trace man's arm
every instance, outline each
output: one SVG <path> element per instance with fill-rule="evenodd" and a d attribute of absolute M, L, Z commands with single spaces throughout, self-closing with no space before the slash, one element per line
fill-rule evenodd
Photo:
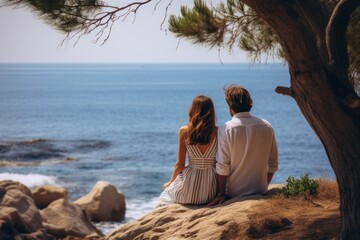
<path fill-rule="evenodd" d="M 225 130 L 226 129 L 220 128 L 218 130 L 218 145 L 216 169 L 218 180 L 218 195 L 207 205 L 210 206 L 223 203 L 226 199 L 226 186 L 227 178 L 230 172 L 230 154 L 227 137 Z"/>
<path fill-rule="evenodd" d="M 268 172 L 267 175 L 267 180 L 268 186 L 270 184 L 273 177 L 274 173 Z"/>
<path fill-rule="evenodd" d="M 270 155 L 269 157 L 268 164 L 267 182 L 269 184 L 270 184 L 275 172 L 278 170 L 278 150 L 275 135 L 273 130 L 273 138 Z"/>

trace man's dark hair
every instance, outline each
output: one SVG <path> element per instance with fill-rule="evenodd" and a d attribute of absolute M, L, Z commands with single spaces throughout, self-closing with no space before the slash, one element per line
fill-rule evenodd
<path fill-rule="evenodd" d="M 249 112 L 253 106 L 253 102 L 250 96 L 250 93 L 244 88 L 240 86 L 234 85 L 229 85 L 224 87 L 224 92 L 226 101 L 230 108 L 232 110 L 236 113 L 243 112 Z"/>

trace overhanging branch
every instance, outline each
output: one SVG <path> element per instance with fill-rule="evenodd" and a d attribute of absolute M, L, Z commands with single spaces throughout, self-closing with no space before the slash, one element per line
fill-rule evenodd
<path fill-rule="evenodd" d="M 133 14 L 136 16 L 137 11 L 143 6 L 153 1 L 151 0 L 141 0 L 128 3 L 123 3 L 119 6 L 113 5 L 109 5 L 99 0 L 76 0 L 54 1 L 40 0 L 36 1 L 30 0 L 4 0 L 0 7 L 10 6 L 19 7 L 28 7 L 48 24 L 65 33 L 67 39 L 78 38 L 76 42 L 83 36 L 93 33 L 96 36 L 93 42 L 97 43 L 100 39 L 104 39 L 102 44 L 106 42 L 110 36 L 113 24 L 118 20 L 125 21 L 129 15 Z"/>
<path fill-rule="evenodd" d="M 326 29 L 326 41 L 330 64 L 340 76 L 342 82 L 349 86 L 351 86 L 348 75 L 349 61 L 347 48 L 346 33 L 347 28 L 349 21 L 351 15 L 360 4 L 360 0 L 341 0 L 337 5 L 333 12 Z"/>
<path fill-rule="evenodd" d="M 108 5 L 101 6 L 104 10 L 96 15 L 92 18 L 87 19 L 80 28 L 81 35 L 80 33 L 79 37 L 84 35 L 92 33 L 95 29 L 99 29 L 95 36 L 94 43 L 97 43 L 103 36 L 106 29 L 107 31 L 106 35 L 101 45 L 102 45 L 109 39 L 114 22 L 120 19 L 123 21 L 132 13 L 135 15 L 140 7 L 147 4 L 153 0 L 147 0 L 142 2 L 133 2 L 126 5 L 117 7 L 113 6 L 106 6 Z M 107 10 L 106 8 L 111 8 Z M 121 15 L 116 15 L 119 14 Z"/>
<path fill-rule="evenodd" d="M 276 93 L 289 96 L 294 97 L 294 94 L 291 88 L 292 87 L 287 87 L 280 86 L 276 87 L 275 91 Z"/>

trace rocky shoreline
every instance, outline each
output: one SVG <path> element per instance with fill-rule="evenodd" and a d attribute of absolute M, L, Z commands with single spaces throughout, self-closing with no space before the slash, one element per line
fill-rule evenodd
<path fill-rule="evenodd" d="M 52 186 L 42 186 L 32 191 L 21 183 L 8 180 L 0 181 L 0 239 L 59 239 L 73 237 L 82 238 L 99 239 L 103 239 L 103 234 L 100 230 L 96 228 L 93 222 L 108 221 L 120 221 L 124 219 L 126 208 L 124 195 L 108 182 L 101 181 L 97 182 L 90 192 L 86 195 L 73 202 L 68 200 L 66 188 Z"/>
<path fill-rule="evenodd" d="M 274 197 L 270 194 L 254 196 L 243 198 L 234 198 L 221 205 L 212 207 L 202 206 L 189 206 L 176 204 L 159 208 L 136 220 L 121 226 L 105 236 L 94 226 L 93 222 L 114 219 L 123 219 L 125 212 L 125 202 L 114 207 L 114 202 L 120 202 L 123 197 L 109 182 L 98 182 L 89 194 L 73 202 L 68 201 L 64 189 L 48 186 L 37 189 L 32 192 L 20 183 L 11 181 L 0 181 L 0 239 L 104 239 L 108 240 L 131 239 L 253 239 L 337 239 L 340 232 L 339 195 L 335 182 L 321 180 L 318 190 L 318 196 L 309 198 L 299 197 L 288 198 Z M 102 213 L 94 214 L 95 209 L 102 209 Z M 36 200 L 38 195 L 43 196 Z"/>

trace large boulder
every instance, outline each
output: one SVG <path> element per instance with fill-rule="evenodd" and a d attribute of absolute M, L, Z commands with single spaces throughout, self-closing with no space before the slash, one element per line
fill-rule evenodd
<path fill-rule="evenodd" d="M 58 199 L 50 204 L 47 208 L 41 210 L 41 215 L 43 219 L 43 225 L 46 230 L 50 234 L 59 238 L 62 238 L 70 236 L 78 237 L 101 236 L 102 234 L 92 223 L 87 213 L 80 207 L 64 199 Z"/>
<path fill-rule="evenodd" d="M 37 207 L 40 209 L 44 209 L 45 208 L 51 203 L 56 200 L 61 199 L 68 199 L 68 193 L 66 189 L 62 187 L 52 186 L 41 186 L 32 191 L 33 198 Z"/>
<path fill-rule="evenodd" d="M 125 215 L 126 208 L 125 199 L 123 193 L 117 191 L 116 187 L 105 181 L 98 181 L 92 189 L 86 196 L 82 197 L 74 202 L 76 204 L 80 206 L 86 210 L 89 214 L 93 222 L 108 221 L 120 221 L 124 219 Z"/>
<path fill-rule="evenodd" d="M 35 232 L 23 234 L 19 234 L 15 237 L 11 237 L 7 239 L 12 239 L 19 240 L 17 239 L 26 240 L 58 240 L 57 238 L 47 233 L 45 229 L 43 228 L 41 229 L 40 229 Z"/>
<path fill-rule="evenodd" d="M 31 191 L 24 185 L 18 182 L 7 180 L 3 180 L 5 181 L 0 181 L 0 238 L 7 236 L 12 236 L 16 235 L 20 233 L 28 233 L 35 232 L 42 228 L 42 219 L 40 213 L 35 204 L 32 198 Z"/>
<path fill-rule="evenodd" d="M 271 197 L 267 195 L 258 195 L 230 199 L 223 204 L 210 207 L 204 206 L 174 204 L 157 208 L 140 219 L 128 223 L 119 227 L 110 233 L 106 238 L 107 240 L 134 239 L 157 239 L 161 240 L 176 239 L 202 239 L 213 240 L 224 239 L 228 240 L 235 239 L 274 239 L 278 240 L 287 239 L 337 239 L 340 233 L 339 198 L 324 198 L 318 197 L 307 200 L 299 197 L 289 198 Z"/>

